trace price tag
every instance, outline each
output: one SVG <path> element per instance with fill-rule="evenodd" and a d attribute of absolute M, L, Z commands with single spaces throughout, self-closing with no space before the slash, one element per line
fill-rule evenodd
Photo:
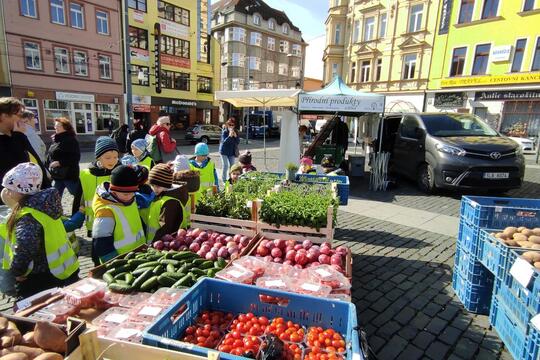
<path fill-rule="evenodd" d="M 104 320 L 107 322 L 117 323 L 121 323 L 125 321 L 128 317 L 128 315 L 122 314 L 109 314 Z"/>
<path fill-rule="evenodd" d="M 96 288 L 96 286 L 91 284 L 85 284 L 75 288 L 79 291 L 85 294 L 87 294 L 95 290 Z"/>
<path fill-rule="evenodd" d="M 162 310 L 162 308 L 160 307 L 144 306 L 139 312 L 140 315 L 154 316 L 154 317 L 158 315 Z"/>
<path fill-rule="evenodd" d="M 503 211 L 503 207 L 499 206 L 495 206 L 495 212 L 498 213 L 502 212 Z"/>
<path fill-rule="evenodd" d="M 531 324 L 538 330 L 540 330 L 540 314 L 538 314 L 531 319 Z"/>
<path fill-rule="evenodd" d="M 120 339 L 124 339 L 132 337 L 137 335 L 141 332 L 139 330 L 133 329 L 122 329 L 116 333 L 115 337 Z"/>
<path fill-rule="evenodd" d="M 305 290 L 314 292 L 319 291 L 321 287 L 318 285 L 306 283 L 305 283 L 301 285 L 301 288 Z"/>
<path fill-rule="evenodd" d="M 527 288 L 531 280 L 534 273 L 534 268 L 527 261 L 523 259 L 518 257 L 510 269 L 510 273 L 523 287 Z"/>
<path fill-rule="evenodd" d="M 265 285 L 268 287 L 285 287 L 285 283 L 281 280 L 269 280 L 265 282 Z"/>
<path fill-rule="evenodd" d="M 235 271 L 234 269 L 229 271 L 229 274 L 235 278 L 237 278 L 241 277 L 244 273 L 240 271 L 236 270 Z"/>

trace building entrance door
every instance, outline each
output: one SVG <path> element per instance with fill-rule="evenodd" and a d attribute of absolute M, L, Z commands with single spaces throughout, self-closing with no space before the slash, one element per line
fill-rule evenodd
<path fill-rule="evenodd" d="M 74 101 L 73 106 L 74 116 L 75 122 L 74 126 L 77 134 L 93 134 L 94 132 L 93 104 L 89 103 L 75 103 Z"/>

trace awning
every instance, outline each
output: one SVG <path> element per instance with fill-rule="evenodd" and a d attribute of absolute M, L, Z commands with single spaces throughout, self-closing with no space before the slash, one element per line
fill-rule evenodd
<path fill-rule="evenodd" d="M 276 106 L 281 107 L 293 107 L 297 106 L 297 97 L 300 91 L 296 89 L 258 89 L 256 90 L 221 91 L 215 92 L 215 100 L 225 101 L 238 108 L 247 107 L 272 107 Z"/>

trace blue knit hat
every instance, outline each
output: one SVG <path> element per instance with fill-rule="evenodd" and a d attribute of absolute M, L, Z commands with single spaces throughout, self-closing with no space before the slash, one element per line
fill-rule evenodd
<path fill-rule="evenodd" d="M 136 168 L 138 167 L 139 162 L 135 156 L 128 154 L 127 154 L 123 156 L 120 161 L 122 165 L 130 166 Z"/>
<path fill-rule="evenodd" d="M 109 137 L 104 136 L 100 136 L 97 140 L 96 142 L 95 149 L 95 158 L 98 159 L 102 155 L 107 152 L 113 150 L 119 153 L 119 149 L 117 144 L 115 140 Z"/>
<path fill-rule="evenodd" d="M 206 143 L 199 143 L 195 146 L 195 150 L 194 155 L 197 156 L 207 156 L 209 153 L 209 149 Z"/>
<path fill-rule="evenodd" d="M 136 148 L 142 152 L 144 152 L 146 149 L 147 143 L 146 145 L 146 140 L 141 138 L 142 139 L 137 139 L 131 143 L 131 146 Z"/>

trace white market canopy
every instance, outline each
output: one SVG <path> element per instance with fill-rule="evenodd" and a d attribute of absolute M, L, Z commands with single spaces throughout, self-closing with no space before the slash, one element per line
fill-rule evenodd
<path fill-rule="evenodd" d="M 339 76 L 336 76 L 332 82 L 322 89 L 310 92 L 304 92 L 299 94 L 298 107 L 299 112 L 306 113 L 353 115 L 357 115 L 365 113 L 380 113 L 384 112 L 385 96 L 381 94 L 358 91 L 354 90 L 347 86 Z"/>
<path fill-rule="evenodd" d="M 297 106 L 297 101 L 300 90 L 294 89 L 259 89 L 255 90 L 222 91 L 215 91 L 215 100 L 225 101 L 238 108 L 247 107 L 293 107 Z"/>

